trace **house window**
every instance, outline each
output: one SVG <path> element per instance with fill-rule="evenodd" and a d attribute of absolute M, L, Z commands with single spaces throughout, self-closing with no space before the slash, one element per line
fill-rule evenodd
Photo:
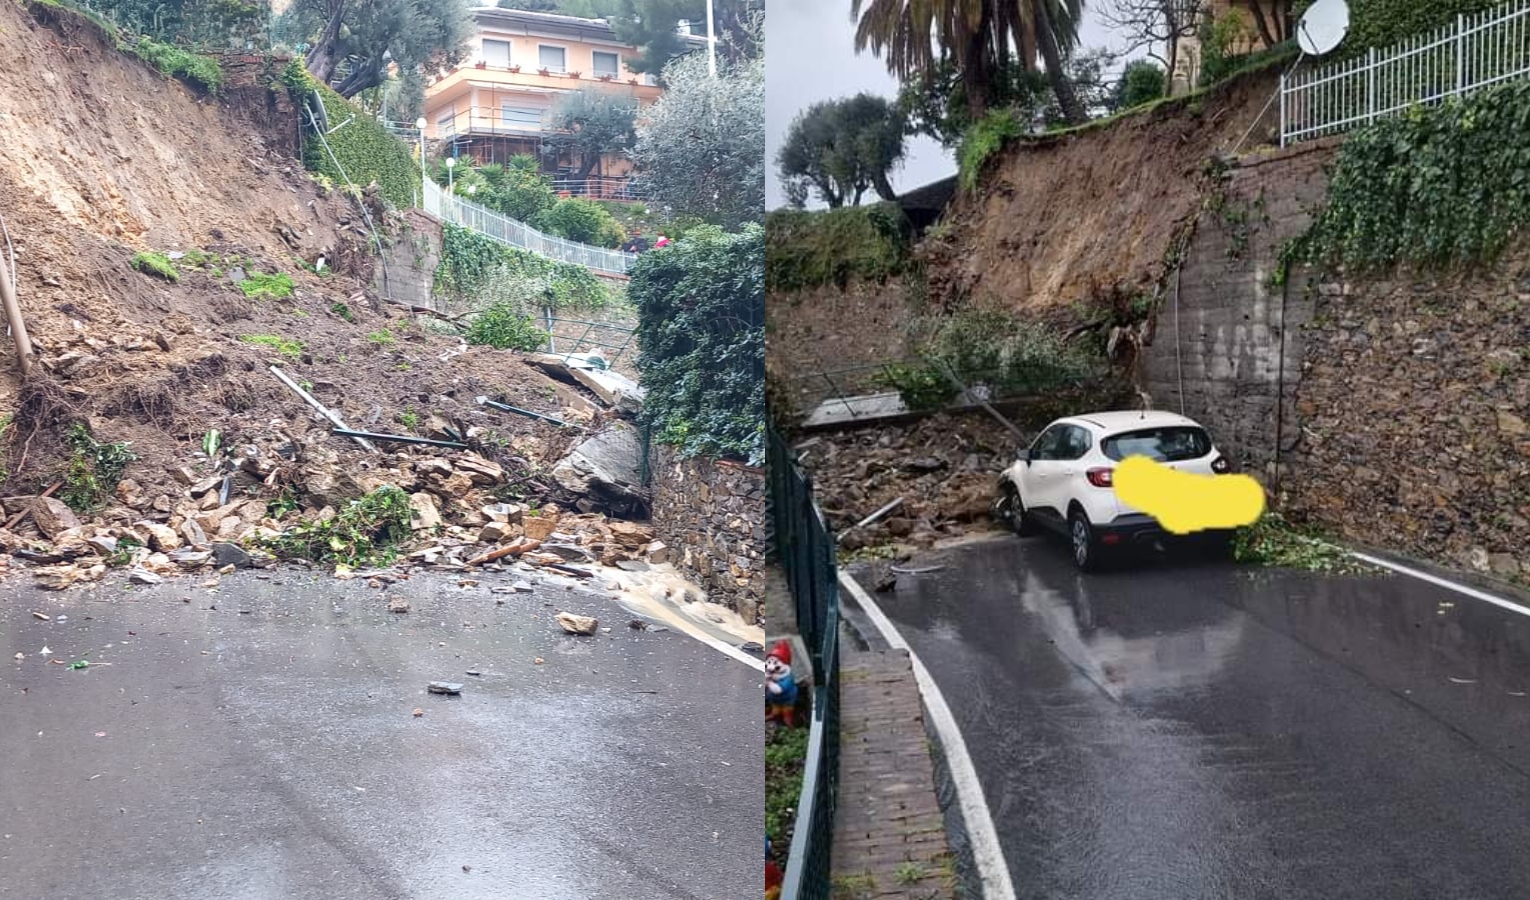
<path fill-rule="evenodd" d="M 508 41 L 491 40 L 485 39 L 483 43 L 483 59 L 488 66 L 506 68 L 510 67 L 510 45 Z"/>
<path fill-rule="evenodd" d="M 455 109 L 450 109 L 440 114 L 437 120 L 438 132 L 438 136 L 445 135 L 450 135 L 455 133 Z"/>
<path fill-rule="evenodd" d="M 566 59 L 566 49 L 562 47 L 539 45 L 538 51 L 539 55 L 539 68 L 547 69 L 553 72 L 561 73 L 565 71 Z"/>
<path fill-rule="evenodd" d="M 617 53 L 596 51 L 593 54 L 593 71 L 596 76 L 615 76 L 619 74 L 619 67 L 620 59 Z"/>
<path fill-rule="evenodd" d="M 509 102 L 504 102 L 501 108 L 502 122 L 505 128 L 516 130 L 539 130 L 541 123 L 541 112 L 538 108 L 518 107 Z"/>

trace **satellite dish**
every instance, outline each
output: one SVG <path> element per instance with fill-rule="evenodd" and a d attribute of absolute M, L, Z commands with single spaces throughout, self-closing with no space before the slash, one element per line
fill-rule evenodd
<path fill-rule="evenodd" d="M 1349 8 L 1345 0 L 1317 0 L 1305 13 L 1299 21 L 1297 39 L 1301 49 L 1306 55 L 1321 56 L 1337 47 L 1343 40 L 1349 30 L 1350 22 Z"/>

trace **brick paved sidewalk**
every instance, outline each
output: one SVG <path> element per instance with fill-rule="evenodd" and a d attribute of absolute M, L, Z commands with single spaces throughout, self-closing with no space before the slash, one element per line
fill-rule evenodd
<path fill-rule="evenodd" d="M 955 897 L 953 864 L 935 788 L 933 769 L 920 695 L 906 650 L 856 651 L 842 644 L 840 778 L 832 855 L 834 900 L 882 900 L 887 897 L 914 900 L 951 900 Z"/>

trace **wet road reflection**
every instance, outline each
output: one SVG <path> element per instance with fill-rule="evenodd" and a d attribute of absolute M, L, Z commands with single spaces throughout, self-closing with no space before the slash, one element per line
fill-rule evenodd
<path fill-rule="evenodd" d="M 298 571 L 275 574 L 271 581 L 227 577 L 215 594 L 182 583 L 129 591 L 116 584 L 59 596 L 6 585 L 0 614 L 0 897 L 235 898 L 239 900 L 437 898 L 743 898 L 758 893 L 763 747 L 755 671 L 679 633 L 631 631 L 615 602 L 570 591 L 499 597 L 443 579 L 416 579 L 389 590 L 410 599 L 409 614 L 389 614 L 378 590 Z M 566 636 L 550 621 L 554 605 L 619 626 L 592 639 Z M 428 695 L 427 680 L 465 682 L 461 697 Z M 53 659 L 90 659 L 83 671 L 52 664 Z"/>
<path fill-rule="evenodd" d="M 1530 863 L 1520 851 L 1530 840 L 1530 618 L 1406 577 L 1335 577 L 1169 560 L 1088 576 L 1077 574 L 1059 545 L 1007 538 L 931 553 L 913 565 L 946 565 L 939 573 L 900 577 L 896 592 L 876 598 L 941 685 L 969 745 L 1020 895 L 1038 898 L 1517 898 L 1530 896 Z"/>

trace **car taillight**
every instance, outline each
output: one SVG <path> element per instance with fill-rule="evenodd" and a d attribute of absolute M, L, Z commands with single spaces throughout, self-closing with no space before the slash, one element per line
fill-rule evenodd
<path fill-rule="evenodd" d="M 1086 471 L 1086 477 L 1091 484 L 1097 487 L 1108 488 L 1112 486 L 1112 474 L 1113 470 L 1110 468 L 1093 468 Z"/>
<path fill-rule="evenodd" d="M 1226 458 L 1222 456 L 1218 456 L 1211 464 L 1212 471 L 1217 474 L 1226 474 L 1230 469 L 1230 465 Z"/>

